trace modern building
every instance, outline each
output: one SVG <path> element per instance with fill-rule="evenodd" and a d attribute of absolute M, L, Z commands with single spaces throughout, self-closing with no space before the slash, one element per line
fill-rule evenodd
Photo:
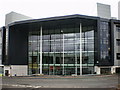
<path fill-rule="evenodd" d="M 111 18 L 110 7 L 109 5 L 105 5 L 98 3 L 97 5 L 98 13 L 98 17 L 88 16 L 76 14 L 74 15 L 63 16 L 47 18 L 39 19 L 35 19 L 27 20 L 31 18 L 29 18 L 20 16 L 21 18 L 19 21 L 19 15 L 21 14 L 16 15 L 16 12 L 13 16 L 13 12 L 7 15 L 6 20 L 6 26 L 1 28 L 2 34 L 2 63 L 4 66 L 4 75 L 12 75 L 10 76 L 18 75 L 18 76 L 38 74 L 51 75 L 69 75 L 100 74 L 111 74 L 118 73 L 120 70 L 120 65 L 119 67 L 120 59 L 120 20 L 114 19 Z M 104 6 L 104 11 L 103 9 Z"/>
<path fill-rule="evenodd" d="M 120 23 L 120 20 L 105 19 L 97 17 L 88 16 L 80 15 L 68 15 L 70 16 L 53 17 L 51 18 L 37 19 L 21 21 L 12 23 L 8 25 L 8 45 L 7 50 L 3 49 L 4 55 L 3 53 L 4 58 L 2 62 L 5 66 L 5 70 L 9 70 L 4 72 L 8 72 L 12 75 L 16 75 L 14 74 L 21 75 L 41 74 L 50 75 L 71 75 L 73 74 L 78 75 L 89 74 L 93 74 L 98 73 L 96 74 L 109 73 L 115 73 L 115 69 L 114 65 L 118 67 L 119 55 L 120 57 L 119 46 L 120 40 L 119 35 L 117 37 L 115 33 L 119 34 Z M 3 37 L 4 42 L 3 45 L 4 47 L 6 43 Z M 4 34 L 5 32 L 7 30 L 4 30 Z M 116 45 L 116 47 L 113 46 Z"/>

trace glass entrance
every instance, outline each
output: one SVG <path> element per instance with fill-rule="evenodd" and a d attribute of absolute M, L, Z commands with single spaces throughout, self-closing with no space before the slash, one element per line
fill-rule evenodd
<path fill-rule="evenodd" d="M 40 27 L 38 30 L 29 32 L 29 74 L 38 74 L 40 70 L 40 63 L 41 57 L 42 57 L 42 73 L 46 75 L 65 75 L 80 74 L 80 31 L 79 24 L 77 24 L 73 23 L 75 24 L 64 25 L 60 27 L 49 26 L 49 28 L 43 28 L 42 31 L 42 40 L 41 42 L 41 33 Z M 86 67 L 83 69 L 83 73 L 87 74 L 88 72 L 88 71 L 92 74 L 94 71 L 92 70 L 88 70 L 88 66 L 89 67 L 93 67 L 94 65 L 94 27 L 88 26 L 83 26 L 82 29 L 81 37 L 82 47 L 82 67 Z M 42 41 L 42 45 L 42 56 L 39 55 L 41 54 L 40 46 Z"/>
<path fill-rule="evenodd" d="M 29 68 L 31 68 L 31 73 L 34 74 L 38 74 L 39 73 L 38 66 L 38 56 L 33 56 L 29 57 L 31 58 L 31 64 L 29 64 Z"/>

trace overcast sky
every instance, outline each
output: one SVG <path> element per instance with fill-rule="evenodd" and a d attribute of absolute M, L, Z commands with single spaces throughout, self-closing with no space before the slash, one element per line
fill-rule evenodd
<path fill-rule="evenodd" d="M 111 5 L 111 13 L 112 17 L 118 17 L 118 3 L 120 0 L 0 0 L 0 27 L 5 25 L 5 14 L 6 14 L 12 11 L 23 14 L 29 16 L 33 18 L 44 18 L 48 17 L 59 16 L 75 14 L 80 14 L 84 15 L 97 16 L 97 7 L 96 3 L 101 3 Z"/>

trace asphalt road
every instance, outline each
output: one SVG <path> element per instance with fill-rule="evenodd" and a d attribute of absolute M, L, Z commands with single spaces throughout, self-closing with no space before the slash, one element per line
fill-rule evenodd
<path fill-rule="evenodd" d="M 2 87 L 5 88 L 116 88 L 118 85 L 118 75 L 106 75 L 104 76 L 79 76 L 75 77 L 69 76 L 45 76 L 29 77 L 3 77 L 2 80 Z"/>

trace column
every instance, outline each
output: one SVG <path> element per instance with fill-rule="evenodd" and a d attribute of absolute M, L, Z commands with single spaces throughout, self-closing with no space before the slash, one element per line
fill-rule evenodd
<path fill-rule="evenodd" d="M 42 74 L 42 27 L 41 25 L 40 34 L 40 74 Z"/>
<path fill-rule="evenodd" d="M 80 75 L 82 75 L 82 24 L 80 22 Z"/>

